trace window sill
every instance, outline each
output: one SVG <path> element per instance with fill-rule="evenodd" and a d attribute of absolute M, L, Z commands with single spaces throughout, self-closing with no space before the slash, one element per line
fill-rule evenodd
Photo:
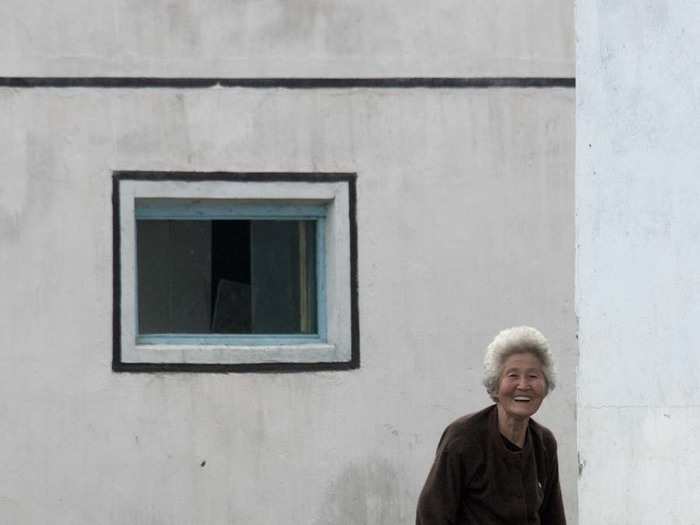
<path fill-rule="evenodd" d="M 135 345 L 133 355 L 127 356 L 126 361 L 130 363 L 164 363 L 187 364 L 213 364 L 226 365 L 272 363 L 331 363 L 340 361 L 335 345 L 323 343 L 311 343 L 313 344 L 232 346 L 226 345 L 187 345 L 159 344 Z"/>

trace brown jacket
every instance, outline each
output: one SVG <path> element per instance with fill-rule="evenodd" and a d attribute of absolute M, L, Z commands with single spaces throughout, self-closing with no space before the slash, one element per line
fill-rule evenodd
<path fill-rule="evenodd" d="M 508 449 L 499 431 L 496 405 L 491 406 L 474 414 L 465 416 L 450 424 L 444 432 L 438 446 L 436 457 L 418 502 L 416 525 L 562 525 L 566 523 L 559 484 L 556 440 L 551 432 L 531 419 L 525 444 L 522 450 L 515 452 Z"/>

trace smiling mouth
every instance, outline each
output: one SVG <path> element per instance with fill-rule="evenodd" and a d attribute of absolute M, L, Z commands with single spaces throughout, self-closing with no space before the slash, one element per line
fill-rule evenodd
<path fill-rule="evenodd" d="M 532 399 L 530 397 L 522 396 L 515 396 L 513 399 L 517 402 L 528 402 Z"/>

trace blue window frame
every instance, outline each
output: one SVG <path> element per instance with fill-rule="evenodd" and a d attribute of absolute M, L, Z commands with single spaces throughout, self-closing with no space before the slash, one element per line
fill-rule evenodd
<path fill-rule="evenodd" d="M 252 346 L 285 345 L 326 342 L 326 290 L 325 241 L 327 205 L 265 201 L 241 202 L 231 199 L 147 199 L 136 199 L 135 208 L 137 239 L 137 344 L 141 345 L 176 344 Z M 211 261 L 216 255 L 219 243 L 241 258 L 247 267 L 237 273 L 247 273 L 247 285 L 221 278 L 218 283 L 211 283 L 213 271 Z M 236 283 L 237 287 L 228 284 L 235 300 L 227 303 L 238 308 L 227 318 L 246 317 L 249 323 L 230 323 L 238 333 L 224 333 L 225 323 L 216 323 L 218 307 L 222 293 L 216 294 L 209 309 L 209 301 L 192 299 L 202 297 L 201 285 L 221 292 L 221 283 Z M 300 258 L 311 263 L 309 270 L 294 268 L 294 273 L 301 276 L 296 283 L 282 282 L 272 274 L 291 273 L 281 266 L 291 240 L 299 246 L 312 246 L 312 251 L 300 247 Z M 284 295 L 276 304 L 268 305 L 260 315 L 268 317 L 257 324 L 250 320 L 256 312 L 240 314 L 240 310 L 254 310 L 257 303 L 270 303 L 269 296 Z M 264 260 L 257 265 L 263 267 L 263 271 L 250 271 L 250 265 L 262 257 L 278 259 L 271 264 Z M 298 319 L 299 330 L 274 330 L 284 317 L 292 319 L 281 327 L 291 327 Z M 195 260 L 199 263 L 169 265 L 168 254 L 173 258 Z M 233 234 L 217 244 L 213 239 L 225 236 L 213 234 L 217 230 L 232 230 Z M 284 237 L 288 233 L 311 233 L 312 240 L 298 234 L 293 240 Z M 183 278 L 182 272 L 195 273 L 198 279 Z M 261 230 L 266 238 L 259 242 L 254 233 Z M 309 266 L 290 259 L 288 266 Z M 257 293 L 234 293 L 251 287 Z M 240 229 L 248 229 L 248 235 L 235 235 Z M 170 308 L 162 308 L 164 295 L 168 300 Z M 261 283 L 249 282 L 260 273 Z M 168 317 L 166 310 L 182 310 Z M 173 295 L 184 304 L 173 304 Z M 305 312 L 307 306 L 311 304 L 313 312 Z M 251 253 L 262 253 L 258 258 L 251 257 Z M 264 249 L 256 248 L 266 240 Z M 248 301 L 241 301 L 240 295 L 246 296 Z M 239 227 L 220 228 L 234 224 Z M 310 292 L 314 296 L 304 300 Z M 184 251 L 190 257 L 181 257 Z M 155 288 L 149 295 L 144 292 Z"/>

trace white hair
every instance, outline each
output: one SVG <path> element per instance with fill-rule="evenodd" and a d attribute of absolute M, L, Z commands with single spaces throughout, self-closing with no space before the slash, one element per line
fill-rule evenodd
<path fill-rule="evenodd" d="M 552 355 L 547 340 L 541 332 L 534 328 L 527 326 L 519 326 L 502 330 L 487 347 L 484 359 L 484 370 L 483 383 L 492 400 L 497 401 L 497 394 L 505 361 L 512 355 L 522 353 L 530 353 L 539 359 L 542 365 L 542 370 L 546 384 L 546 390 L 545 395 L 555 388 L 556 380 Z"/>

